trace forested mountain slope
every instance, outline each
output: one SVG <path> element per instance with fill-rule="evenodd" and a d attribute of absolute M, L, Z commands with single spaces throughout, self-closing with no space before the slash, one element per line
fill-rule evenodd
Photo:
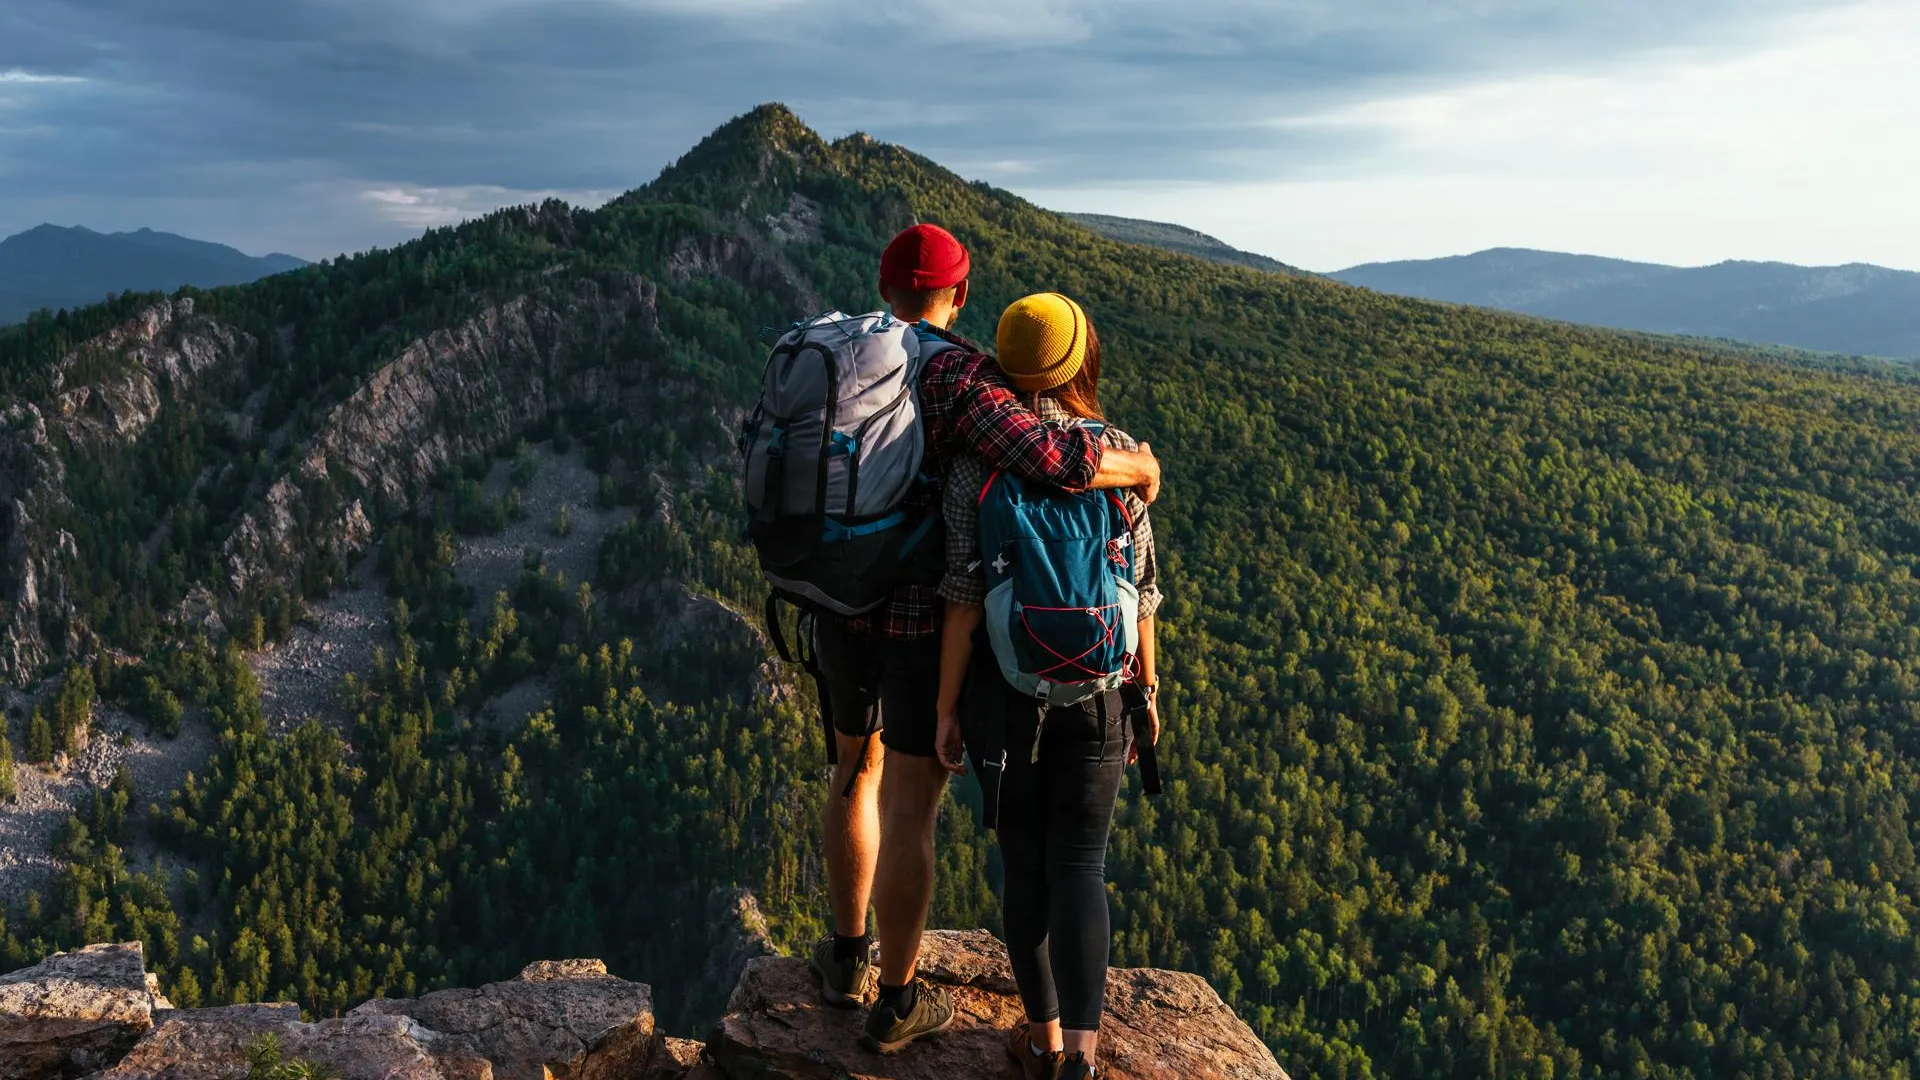
<path fill-rule="evenodd" d="M 1484 306 L 1595 325 L 1699 337 L 1727 338 L 1836 353 L 1909 359 L 1920 358 L 1920 274 L 1861 264 L 1827 267 L 1733 261 L 1706 267 L 1687 268 L 1523 249 L 1495 249 L 1467 256 L 1358 266 L 1330 275 L 1338 280 L 1394 294 Z"/>
<path fill-rule="evenodd" d="M 226 246 L 147 229 L 107 234 L 80 227 L 43 225 L 0 241 L 0 325 L 20 321 L 36 310 L 84 307 L 101 301 L 114 292 L 176 289 L 185 285 L 209 287 L 244 283 L 307 265 L 302 259 L 277 254 L 254 258 Z"/>
<path fill-rule="evenodd" d="M 502 977 L 538 955 L 600 955 L 634 979 L 700 963 L 713 944 L 705 900 L 713 886 L 750 885 L 787 944 L 819 929 L 821 748 L 804 700 L 755 670 L 764 648 L 682 616 L 695 603 L 749 611 L 761 592 L 738 533 L 730 437 L 762 360 L 754 332 L 819 307 L 871 305 L 875 258 L 892 231 L 916 217 L 948 224 L 974 247 L 977 294 L 961 328 L 985 339 L 1002 304 L 1037 288 L 1081 298 L 1107 342 L 1110 413 L 1164 454 L 1168 797 L 1124 800 L 1113 849 L 1118 964 L 1173 965 L 1208 976 L 1299 1076 L 1906 1077 L 1920 1047 L 1915 841 L 1920 431 L 1920 390 L 1879 367 L 1831 370 L 1406 300 L 1123 245 L 864 136 L 827 144 L 779 107 L 733 121 L 648 185 L 598 211 L 530 208 L 243 288 L 192 294 L 192 340 L 231 342 L 199 378 L 175 378 L 164 355 L 85 343 L 134 316 L 143 299 L 0 332 L 4 445 L 43 472 L 4 525 L 10 624 L 70 666 L 109 644 L 124 651 L 44 685 L 48 711 L 94 686 L 165 719 L 163 690 L 221 732 L 217 759 L 178 795 L 108 789 L 64 843 L 71 865 L 53 894 L 11 915 L 0 943 L 15 964 L 60 943 L 139 936 L 174 1002 L 286 998 L 327 1015 L 369 996 Z M 497 530 L 503 509 L 477 484 L 494 438 L 578 442 L 631 522 L 604 541 L 591 590 L 558 579 L 533 552 L 520 584 L 479 619 L 452 566 L 459 534 Z M 268 735 L 247 661 L 212 622 L 271 638 L 354 560 L 357 506 L 372 562 L 396 604 L 394 641 L 344 692 L 357 723 Z M 993 925 L 989 844 L 957 810 L 944 818 L 936 923 Z M 164 879 L 130 871 L 120 845 L 147 835 L 183 869 Z M 488 704 L 533 679 L 547 704 L 524 722 L 500 723 Z M 457 375 L 451 400 L 396 390 L 420 364 Z"/>

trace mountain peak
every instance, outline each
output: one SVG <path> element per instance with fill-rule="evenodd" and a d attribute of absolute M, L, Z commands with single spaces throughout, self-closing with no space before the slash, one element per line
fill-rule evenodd
<path fill-rule="evenodd" d="M 715 134 L 723 133 L 733 128 L 737 128 L 769 133 L 801 131 L 814 138 L 818 138 L 791 108 L 782 103 L 771 102 L 760 105 L 723 125 Z"/>
<path fill-rule="evenodd" d="M 44 238 L 62 236 L 96 236 L 103 235 L 83 226 L 61 226 L 50 223 L 43 223 L 16 235 L 21 237 Z"/>
<path fill-rule="evenodd" d="M 777 173 L 793 173 L 805 162 L 818 160 L 831 153 L 826 141 L 784 104 L 766 103 L 728 121 L 667 168 L 653 184 L 623 197 L 620 201 L 651 201 L 664 197 L 702 203 L 735 203 L 775 178 Z"/>

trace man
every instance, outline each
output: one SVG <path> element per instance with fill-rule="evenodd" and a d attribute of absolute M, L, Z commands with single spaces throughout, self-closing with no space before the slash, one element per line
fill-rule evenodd
<path fill-rule="evenodd" d="M 865 912 L 872 901 L 880 945 L 879 992 L 867 1018 L 862 1042 L 888 1053 L 951 1024 L 955 1010 L 945 991 L 916 980 L 917 963 L 934 884 L 934 834 L 947 774 L 935 753 L 942 604 L 933 586 L 907 586 L 871 614 L 857 619 L 818 618 L 815 627 L 816 655 L 832 713 L 839 760 L 823 821 L 834 932 L 816 944 L 811 960 L 829 1005 L 860 1007 L 871 977 Z M 1104 447 L 1087 431 L 1045 425 L 1013 394 L 991 357 L 949 331 L 967 302 L 970 256 L 956 238 L 936 225 L 918 225 L 897 235 L 882 257 L 879 289 L 892 314 L 958 346 L 933 358 L 921 377 L 921 405 L 927 436 L 925 475 L 943 479 L 953 457 L 968 454 L 1038 482 L 1069 489 L 1138 488 L 1149 502 L 1157 493 L 1161 471 L 1148 446 L 1135 453 Z M 938 514 L 937 496 L 925 509 Z"/>

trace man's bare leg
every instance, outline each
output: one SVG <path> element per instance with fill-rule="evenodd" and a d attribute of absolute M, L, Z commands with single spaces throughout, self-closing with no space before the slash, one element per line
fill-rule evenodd
<path fill-rule="evenodd" d="M 873 899 L 881 954 L 880 977 L 882 985 L 903 986 L 914 977 L 934 887 L 934 844 L 937 815 L 949 776 L 936 757 L 917 757 L 888 750 L 881 783 L 880 800 L 881 818 L 879 864 Z"/>
<path fill-rule="evenodd" d="M 864 937 L 867 932 L 867 913 L 874 888 L 876 864 L 882 846 L 879 807 L 884 762 L 879 739 L 836 734 L 839 764 L 835 769 L 823 814 L 825 854 L 834 933 L 847 938 Z M 857 769 L 859 774 L 850 799 L 842 796 Z"/>

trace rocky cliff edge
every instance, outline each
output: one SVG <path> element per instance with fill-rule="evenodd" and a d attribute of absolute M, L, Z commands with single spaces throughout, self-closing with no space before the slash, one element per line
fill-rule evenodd
<path fill-rule="evenodd" d="M 0 978 L 0 1080 L 246 1080 L 263 1048 L 343 1080 L 948 1080 L 1019 1077 L 1002 1050 L 1002 1031 L 1019 1021 L 1020 1009 L 1003 946 L 985 932 L 935 931 L 927 939 L 922 974 L 954 994 L 960 1019 L 944 1034 L 888 1058 L 866 1053 L 855 1042 L 861 1014 L 822 1008 L 804 960 L 765 956 L 746 965 L 725 1015 L 705 1044 L 663 1037 L 655 1028 L 652 988 L 613 977 L 594 959 L 533 963 L 514 979 L 472 989 L 438 991 L 414 1000 L 373 1000 L 337 1018 L 305 1023 L 294 1004 L 266 1004 L 175 1010 L 151 983 L 139 944 L 92 946 Z M 1119 1080 L 1288 1080 L 1272 1054 L 1200 978 L 1156 970 L 1115 970 L 1110 981 L 1102 1047 L 1102 1075 Z"/>

